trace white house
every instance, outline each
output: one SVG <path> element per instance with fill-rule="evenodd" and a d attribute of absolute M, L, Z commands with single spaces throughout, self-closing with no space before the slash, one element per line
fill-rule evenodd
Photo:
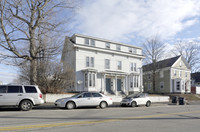
<path fill-rule="evenodd" d="M 126 94 L 136 92 L 143 92 L 142 71 L 142 60 L 144 57 L 142 54 L 142 48 L 134 46 L 115 42 L 103 39 L 77 34 L 75 34 L 71 37 L 66 37 L 63 51 L 61 60 L 63 64 L 65 72 L 70 71 L 75 75 L 71 78 L 74 80 L 70 87 L 71 87 L 71 91 L 95 91 L 102 92 L 106 94 L 114 94 L 116 95 L 120 93 Z"/>

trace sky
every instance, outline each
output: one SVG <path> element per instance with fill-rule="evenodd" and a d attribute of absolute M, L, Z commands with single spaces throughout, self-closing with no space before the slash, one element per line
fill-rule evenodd
<path fill-rule="evenodd" d="M 72 23 L 70 24 L 71 34 L 77 33 L 115 41 L 133 45 L 142 47 L 141 46 L 145 39 L 150 38 L 154 36 L 159 36 L 160 39 L 168 44 L 168 48 L 173 47 L 174 42 L 178 40 L 200 40 L 200 0 L 83 0 L 80 6 L 76 12 L 73 19 Z M 7 66 L 0 64 L 0 80 L 4 83 L 10 83 L 17 76 L 17 72 L 15 68 Z"/>

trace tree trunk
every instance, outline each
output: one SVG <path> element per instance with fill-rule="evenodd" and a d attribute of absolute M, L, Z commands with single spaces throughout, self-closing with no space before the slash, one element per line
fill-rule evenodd
<path fill-rule="evenodd" d="M 35 85 L 37 81 L 37 61 L 38 60 L 34 59 L 30 61 L 30 83 L 31 85 Z"/>

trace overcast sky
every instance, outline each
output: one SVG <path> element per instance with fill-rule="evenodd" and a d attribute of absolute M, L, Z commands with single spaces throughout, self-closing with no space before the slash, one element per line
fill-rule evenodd
<path fill-rule="evenodd" d="M 173 45 L 173 43 L 169 43 L 180 39 L 195 40 L 200 40 L 200 0 L 83 0 L 81 5 L 74 18 L 74 20 L 70 27 L 72 28 L 71 34 L 76 33 L 88 35 L 106 39 L 113 40 L 119 42 L 140 46 L 144 39 L 157 35 L 164 41 Z M 6 66 L 0 64 L 0 81 L 3 81 L 4 83 L 8 83 L 12 81 L 13 77 L 16 77 L 16 71 L 12 70 Z"/>

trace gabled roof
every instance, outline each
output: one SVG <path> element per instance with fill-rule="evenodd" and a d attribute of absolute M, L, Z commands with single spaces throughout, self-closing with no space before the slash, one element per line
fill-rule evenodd
<path fill-rule="evenodd" d="M 191 78 L 195 80 L 195 82 L 200 82 L 200 72 L 195 72 L 197 73 L 192 73 L 191 76 Z"/>
<path fill-rule="evenodd" d="M 178 56 L 171 58 L 160 61 L 159 60 L 156 64 L 156 69 L 161 69 L 166 67 L 170 67 L 182 56 Z M 153 70 L 153 63 L 146 65 L 143 66 L 143 70 L 144 72 Z"/>

